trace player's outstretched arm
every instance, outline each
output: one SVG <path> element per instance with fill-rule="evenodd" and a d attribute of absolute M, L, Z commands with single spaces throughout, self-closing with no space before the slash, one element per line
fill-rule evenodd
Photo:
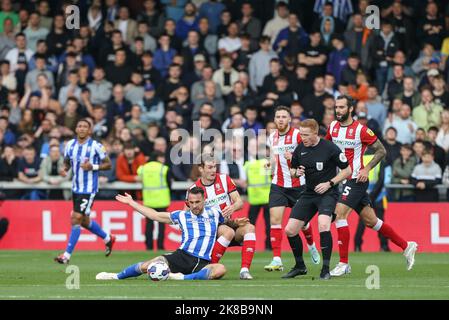
<path fill-rule="evenodd" d="M 130 205 L 131 207 L 143 215 L 151 220 L 158 221 L 158 222 L 170 224 L 171 223 L 170 214 L 171 213 L 165 212 L 159 212 L 151 208 L 146 207 L 140 204 L 133 200 L 133 199 L 130 194 L 125 193 L 125 195 L 120 195 L 119 193 L 116 197 L 116 200 L 122 203 Z"/>

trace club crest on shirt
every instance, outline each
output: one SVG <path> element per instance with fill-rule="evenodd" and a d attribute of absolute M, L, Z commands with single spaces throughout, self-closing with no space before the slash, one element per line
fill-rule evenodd
<path fill-rule="evenodd" d="M 318 171 L 322 171 L 324 166 L 323 167 L 323 162 L 316 162 L 316 168 Z"/>
<path fill-rule="evenodd" d="M 289 136 L 286 136 L 285 140 L 285 144 L 291 144 L 292 142 L 292 136 L 288 135 Z"/>
<path fill-rule="evenodd" d="M 217 192 L 220 191 L 221 191 L 221 187 L 219 183 L 218 182 L 215 186 Z"/>

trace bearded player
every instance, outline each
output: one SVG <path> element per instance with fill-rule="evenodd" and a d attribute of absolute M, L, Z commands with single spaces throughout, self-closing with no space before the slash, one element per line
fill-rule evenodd
<path fill-rule="evenodd" d="M 305 183 L 304 177 L 298 178 L 292 177 L 290 173 L 292 154 L 301 141 L 299 130 L 290 126 L 291 118 L 290 109 L 284 106 L 276 107 L 274 121 L 277 128 L 274 132 L 270 134 L 267 144 L 271 150 L 271 157 L 269 165 L 272 168 L 273 176 L 269 197 L 270 221 L 271 226 L 270 231 L 271 244 L 273 252 L 273 258 L 270 264 L 263 268 L 268 271 L 283 271 L 283 264 L 281 258 L 281 247 L 283 231 L 282 225 L 283 217 L 286 207 L 292 208 L 296 203 L 304 189 Z M 302 228 L 313 263 L 320 264 L 320 255 L 313 240 L 312 229 L 309 223 Z"/>
<path fill-rule="evenodd" d="M 371 130 L 353 119 L 351 115 L 354 109 L 354 102 L 350 96 L 344 95 L 336 98 L 335 113 L 337 120 L 332 122 L 329 127 L 327 132 L 326 139 L 331 140 L 344 152 L 352 169 L 352 174 L 343 185 L 343 189 L 336 207 L 336 213 L 337 217 L 335 222 L 338 233 L 338 237 L 340 261 L 334 269 L 330 272 L 331 276 L 340 276 L 351 273 L 351 268 L 348 261 L 349 241 L 350 236 L 347 218 L 349 214 L 352 210 L 356 211 L 366 226 L 380 233 L 401 248 L 406 259 L 407 265 L 407 270 L 411 270 L 413 266 L 415 253 L 418 246 L 416 242 L 408 242 L 396 233 L 393 228 L 377 217 L 373 208 L 369 197 L 367 193 L 369 171 L 375 167 L 386 155 L 386 151 L 383 145 Z M 374 150 L 374 155 L 371 161 L 367 164 L 363 164 L 363 156 L 368 146 Z"/>
<path fill-rule="evenodd" d="M 253 279 L 249 271 L 254 256 L 256 241 L 255 226 L 250 223 L 248 218 L 241 218 L 233 220 L 230 218 L 234 212 L 243 208 L 243 202 L 232 179 L 227 174 L 217 174 L 217 164 L 213 156 L 205 154 L 201 156 L 201 162 L 199 165 L 200 178 L 188 189 L 199 187 L 204 190 L 205 198 L 205 205 L 209 207 L 214 207 L 220 209 L 225 218 L 225 222 L 219 225 L 217 232 L 217 240 L 214 245 L 211 256 L 211 264 L 217 264 L 229 246 L 242 246 L 242 257 L 240 275 L 240 279 L 245 280 L 249 280 Z"/>

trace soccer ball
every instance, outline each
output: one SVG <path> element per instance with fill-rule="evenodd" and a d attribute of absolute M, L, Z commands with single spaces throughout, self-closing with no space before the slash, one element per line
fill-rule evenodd
<path fill-rule="evenodd" d="M 151 263 L 148 267 L 147 272 L 150 280 L 155 281 L 162 281 L 167 280 L 170 272 L 169 266 L 164 262 L 162 261 L 158 261 Z"/>

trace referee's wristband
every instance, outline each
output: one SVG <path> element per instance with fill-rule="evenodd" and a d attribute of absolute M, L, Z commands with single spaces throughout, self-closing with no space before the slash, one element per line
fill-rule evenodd
<path fill-rule="evenodd" d="M 335 186 L 335 183 L 331 180 L 328 181 L 331 187 Z"/>
<path fill-rule="evenodd" d="M 93 166 L 92 164 L 92 170 L 94 171 L 98 171 L 99 169 L 99 165 L 98 164 L 94 164 Z"/>

